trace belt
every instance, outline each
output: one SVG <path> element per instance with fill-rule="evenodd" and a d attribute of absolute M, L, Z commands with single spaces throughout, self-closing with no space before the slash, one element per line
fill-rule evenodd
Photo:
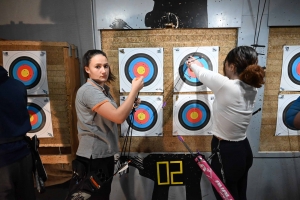
<path fill-rule="evenodd" d="M 18 136 L 20 137 L 8 138 L 1 138 L 0 140 L 0 144 L 2 144 L 14 142 L 19 141 L 24 139 L 24 136 Z"/>

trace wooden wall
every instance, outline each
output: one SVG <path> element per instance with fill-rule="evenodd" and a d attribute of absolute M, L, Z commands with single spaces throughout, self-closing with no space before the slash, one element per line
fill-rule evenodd
<path fill-rule="evenodd" d="M 48 180 L 45 185 L 51 185 L 64 182 L 70 179 L 71 175 L 71 166 L 70 164 L 75 155 L 78 146 L 77 129 L 76 122 L 75 99 L 76 91 L 80 86 L 79 65 L 79 61 L 76 55 L 76 47 L 65 42 L 51 42 L 29 41 L 0 41 L 0 64 L 3 64 L 3 51 L 46 51 L 46 63 L 49 94 L 51 113 L 53 132 L 53 138 L 39 138 L 40 142 L 40 146 L 39 151 L 46 170 L 48 174 Z"/>
<path fill-rule="evenodd" d="M 222 64 L 228 52 L 237 45 L 237 29 L 153 29 L 151 30 L 101 30 L 101 41 L 103 51 L 107 53 L 109 62 L 112 67 L 112 71 L 117 77 L 117 81 L 113 83 L 111 87 L 115 99 L 119 104 L 119 71 L 118 48 L 137 48 L 160 47 L 164 47 L 164 61 L 163 65 L 164 75 L 164 93 L 163 91 L 164 102 L 166 97 L 171 96 L 167 101 L 167 105 L 163 110 L 163 137 L 132 137 L 131 150 L 133 152 L 187 152 L 186 148 L 181 144 L 177 138 L 172 135 L 173 119 L 173 96 L 172 94 L 174 85 L 173 80 L 173 47 L 187 47 L 210 46 L 220 46 L 219 59 L 219 72 L 222 73 Z M 211 136 L 184 136 L 185 140 L 192 150 L 206 151 L 210 151 L 210 146 Z M 141 95 L 153 95 L 157 93 L 146 93 Z M 120 138 L 120 144 L 123 145 L 123 138 Z"/>
<path fill-rule="evenodd" d="M 275 136 L 276 125 L 277 121 L 278 97 L 279 94 L 290 94 L 294 93 L 300 95 L 300 92 L 283 92 L 279 91 L 280 85 L 281 76 L 283 59 L 283 45 L 300 45 L 300 27 L 270 27 L 269 32 L 269 38 L 268 51 L 266 71 L 266 80 L 264 93 L 264 97 L 263 108 L 260 137 L 260 146 L 259 151 L 275 152 L 282 151 L 300 151 L 300 140 L 299 136 Z"/>

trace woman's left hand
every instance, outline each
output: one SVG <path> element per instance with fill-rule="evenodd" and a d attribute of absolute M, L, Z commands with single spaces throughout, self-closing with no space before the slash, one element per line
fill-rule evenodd
<path fill-rule="evenodd" d="M 137 98 L 134 102 L 133 108 L 137 108 L 140 104 L 141 103 L 141 99 L 139 98 Z"/>

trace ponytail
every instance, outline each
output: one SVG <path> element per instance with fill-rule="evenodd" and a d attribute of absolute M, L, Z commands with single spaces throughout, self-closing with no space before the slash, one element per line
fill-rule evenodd
<path fill-rule="evenodd" d="M 258 65 L 255 64 L 247 66 L 243 72 L 239 74 L 239 79 L 247 84 L 252 86 L 256 88 L 260 88 L 265 83 L 264 79 L 265 75 L 264 69 Z"/>

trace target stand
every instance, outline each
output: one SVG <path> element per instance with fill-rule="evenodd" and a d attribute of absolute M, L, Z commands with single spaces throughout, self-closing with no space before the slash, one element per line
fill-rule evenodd
<path fill-rule="evenodd" d="M 278 98 L 278 105 L 277 120 L 275 136 L 283 136 L 300 135 L 300 131 L 293 128 L 294 127 L 289 126 L 287 122 L 285 121 L 285 117 L 284 117 L 288 109 L 291 105 L 299 96 L 298 94 L 286 94 L 282 95 L 279 95 Z"/>
<path fill-rule="evenodd" d="M 9 76 L 22 82 L 26 87 L 27 91 L 27 95 L 48 95 L 48 90 L 49 92 L 48 85 L 47 77 L 46 62 L 46 51 L 3 51 L 3 62 L 4 68 L 9 72 Z"/>
<path fill-rule="evenodd" d="M 30 117 L 30 121 L 32 128 L 27 134 L 27 136 L 32 137 L 36 134 L 38 138 L 48 138 L 53 137 L 53 131 L 51 114 L 50 105 L 50 99 L 47 97 L 28 97 L 28 102 L 27 107 Z"/>
<path fill-rule="evenodd" d="M 163 97 L 161 96 L 138 96 L 141 100 L 141 104 L 136 108 L 134 114 L 133 121 L 129 134 L 130 136 L 132 130 L 132 136 L 162 136 L 163 134 L 163 111 L 162 107 L 163 103 Z M 121 124 L 121 135 L 124 136 L 127 134 L 128 128 L 131 123 L 132 119 L 132 115 L 128 115 L 130 116 Z M 128 96 L 120 96 L 120 105 L 124 102 L 127 97 Z"/>
<path fill-rule="evenodd" d="M 211 135 L 210 131 L 212 126 L 212 105 L 214 98 L 214 94 L 207 94 L 203 95 L 197 94 L 190 94 L 188 95 L 174 95 L 173 98 L 173 135 Z"/>
<path fill-rule="evenodd" d="M 189 56 L 195 57 L 205 68 L 214 72 L 218 73 L 218 62 L 219 46 L 209 46 L 207 47 L 177 47 L 173 48 L 173 56 L 174 78 L 174 92 L 188 92 L 207 91 L 211 90 L 202 84 L 200 79 L 199 81 L 194 73 L 190 70 L 186 64 L 186 62 Z"/>
<path fill-rule="evenodd" d="M 120 92 L 130 92 L 131 88 L 131 83 L 134 78 L 142 76 L 144 77 L 144 87 L 139 92 L 163 92 L 163 48 L 119 48 L 119 63 L 120 85 Z"/>
<path fill-rule="evenodd" d="M 286 91 L 300 91 L 300 46 L 284 46 L 283 49 L 283 58 L 282 73 L 281 78 L 280 89 Z"/>

